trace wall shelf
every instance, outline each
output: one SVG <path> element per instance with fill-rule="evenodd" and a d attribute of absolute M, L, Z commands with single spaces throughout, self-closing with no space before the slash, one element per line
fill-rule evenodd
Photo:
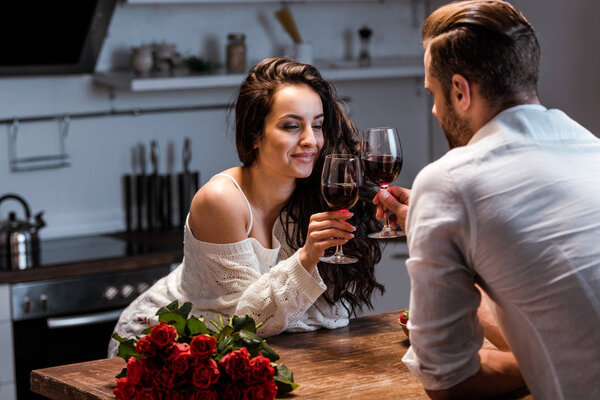
<path fill-rule="evenodd" d="M 244 78 L 244 74 L 222 74 L 175 76 L 136 77 L 130 72 L 107 72 L 105 73 L 96 73 L 93 78 L 96 83 L 116 89 L 135 92 L 194 89 L 226 88 L 239 86 Z M 358 67 L 357 61 L 317 61 L 315 64 L 326 79 L 338 81 L 405 78 L 418 78 L 424 76 L 422 56 L 414 56 L 412 57 L 375 59 L 371 67 Z"/>

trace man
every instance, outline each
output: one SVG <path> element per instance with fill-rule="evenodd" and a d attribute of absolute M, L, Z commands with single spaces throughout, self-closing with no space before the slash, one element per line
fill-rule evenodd
<path fill-rule="evenodd" d="M 513 391 L 525 383 L 536 399 L 600 399 L 600 140 L 562 112 L 541 107 L 537 94 L 539 46 L 532 27 L 520 12 L 504 1 L 478 0 L 446 4 L 427 18 L 423 30 L 425 86 L 434 96 L 433 114 L 438 118 L 451 149 L 446 155 L 424 168 L 415 179 L 412 191 L 394 186 L 374 198 L 380 218 L 384 207 L 394 212 L 391 219 L 407 233 L 410 257 L 406 264 L 411 280 L 410 314 L 411 346 L 403 360 L 433 398 L 487 398 Z M 489 332 L 496 328 L 495 342 L 509 351 L 481 349 L 484 331 L 477 314 L 481 301 L 480 288 L 490 297 L 491 323 Z"/>

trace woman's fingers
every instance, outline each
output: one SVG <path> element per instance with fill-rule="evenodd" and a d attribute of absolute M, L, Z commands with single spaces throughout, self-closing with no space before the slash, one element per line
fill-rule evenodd
<path fill-rule="evenodd" d="M 317 242 L 329 240 L 332 238 L 352 239 L 354 236 L 353 234 L 345 230 L 336 229 L 332 228 L 330 229 L 320 230 L 311 232 L 309 233 L 311 241 Z"/>

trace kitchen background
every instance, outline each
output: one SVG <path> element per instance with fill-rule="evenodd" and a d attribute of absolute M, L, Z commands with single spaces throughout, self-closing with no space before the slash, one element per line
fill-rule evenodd
<path fill-rule="evenodd" d="M 96 74 L 75 74 L 56 76 L 13 76 L 0 78 L 0 120 L 4 120 L 5 134 L 0 133 L 0 194 L 16 193 L 27 199 L 33 214 L 43 210 L 47 226 L 40 230 L 42 240 L 108 233 L 125 230 L 124 202 L 121 181 L 123 174 L 140 173 L 140 162 L 133 162 L 133 151 L 143 143 L 146 149 L 146 171 L 151 171 L 149 143 L 156 140 L 159 151 L 159 172 L 176 174 L 182 170 L 182 149 L 185 136 L 191 139 L 191 171 L 200 171 L 201 184 L 223 169 L 238 164 L 229 110 L 224 106 L 233 102 L 242 75 L 221 76 L 200 88 L 175 80 L 167 81 L 154 90 L 139 90 L 112 72 L 129 69 L 131 48 L 150 43 L 174 43 L 182 56 L 198 56 L 215 64 L 224 65 L 227 33 L 242 32 L 246 35 L 248 66 L 265 57 L 290 54 L 292 42 L 273 14 L 285 3 L 293 15 L 303 40 L 312 43 L 315 63 L 334 81 L 340 95 L 348 100 L 349 113 L 360 128 L 388 125 L 398 127 L 404 149 L 404 168 L 397 183 L 408 186 L 422 167 L 444 153 L 447 147 L 436 120 L 430 116 L 431 101 L 423 89 L 422 52 L 419 33 L 425 16 L 445 0 L 310 0 L 286 2 L 263 0 L 179 0 L 130 0 L 117 3 L 95 67 Z M 600 49 L 597 44 L 596 16 L 600 14 L 600 3 L 593 0 L 513 0 L 536 28 L 542 48 L 540 97 L 544 105 L 562 109 L 596 135 L 600 135 L 599 93 L 600 85 Z M 387 294 L 375 301 L 377 313 L 408 306 L 409 281 L 402 264 L 407 255 L 404 244 L 391 244 L 386 250 L 377 271 L 379 281 L 386 282 Z M 70 166 L 26 172 L 12 172 L 9 161 L 9 139 L 13 119 L 52 115 L 58 118 L 34 122 L 20 122 L 16 137 L 18 158 L 59 153 L 62 116 L 71 117 L 64 144 Z M 370 46 L 373 63 L 372 68 L 355 68 L 360 46 L 358 29 L 366 25 L 373 30 Z M 13 399 L 12 368 L 0 363 L 0 399 Z M 0 327 L 10 327 L 9 301 L 0 300 Z M 78 115 L 140 109 L 140 115 L 114 115 L 79 118 Z M 9 285 L 0 284 L 0 299 L 9 298 Z M 0 347 L 11 349 L 10 336 L 2 335 Z M 143 110 L 173 108 L 173 112 L 147 113 Z M 0 220 L 7 218 L 8 205 L 0 208 Z M 204 109 L 189 112 L 181 109 L 199 106 Z"/>

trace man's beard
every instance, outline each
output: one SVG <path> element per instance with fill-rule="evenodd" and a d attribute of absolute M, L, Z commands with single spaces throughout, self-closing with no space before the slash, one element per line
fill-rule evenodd
<path fill-rule="evenodd" d="M 439 120 L 441 128 L 445 135 L 450 149 L 466 145 L 473 135 L 472 130 L 468 121 L 457 114 L 453 106 L 450 102 L 446 102 L 446 113 L 445 117 Z"/>

